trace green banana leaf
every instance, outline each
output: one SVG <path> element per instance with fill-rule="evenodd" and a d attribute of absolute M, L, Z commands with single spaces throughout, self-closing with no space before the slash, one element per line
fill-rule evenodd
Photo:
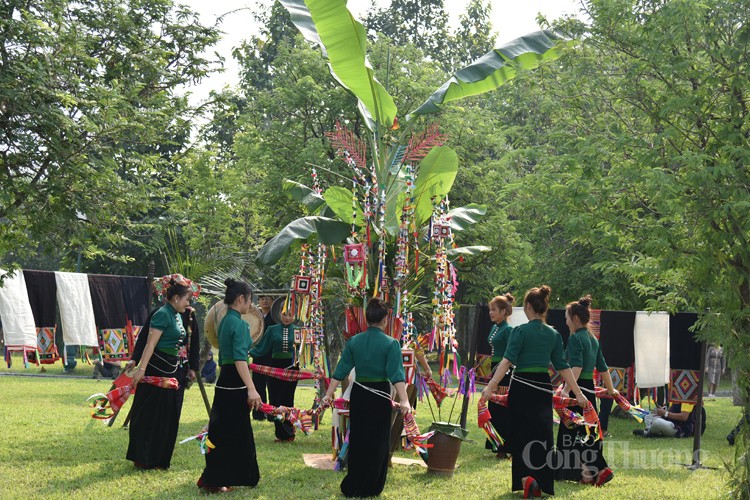
<path fill-rule="evenodd" d="M 449 211 L 447 215 L 450 217 L 450 226 L 453 231 L 460 231 L 465 229 L 469 226 L 477 223 L 482 216 L 486 214 L 487 209 L 484 205 L 474 204 L 473 203 Z"/>
<path fill-rule="evenodd" d="M 544 62 L 560 57 L 562 42 L 571 43 L 570 39 L 552 30 L 543 30 L 527 34 L 489 52 L 468 66 L 458 71 L 434 93 L 418 108 L 407 116 L 407 121 L 415 116 L 439 112 L 441 105 L 465 97 L 475 95 L 494 90 L 516 76 L 519 70 L 526 70 L 535 68 Z"/>
<path fill-rule="evenodd" d="M 492 250 L 492 248 L 487 246 L 468 246 L 464 247 L 461 247 L 449 249 L 445 252 L 448 259 L 452 261 L 461 256 L 470 256 L 477 255 L 481 253 L 488 252 Z"/>
<path fill-rule="evenodd" d="M 414 192 L 416 206 L 415 219 L 419 226 L 432 215 L 432 197 L 441 197 L 449 193 L 458 171 L 458 160 L 457 153 L 448 146 L 438 146 L 433 148 L 421 162 L 415 183 Z"/>
<path fill-rule="evenodd" d="M 303 184 L 290 180 L 284 180 L 283 189 L 289 193 L 295 201 L 299 202 L 306 206 L 310 212 L 314 212 L 326 202 L 323 197 L 317 193 L 311 188 Z"/>
<path fill-rule="evenodd" d="M 317 216 L 302 217 L 291 222 L 275 236 L 264 245 L 259 252 L 256 261 L 259 265 L 266 266 L 275 264 L 288 250 L 295 241 L 306 240 L 312 235 L 317 234 L 318 241 L 327 245 L 338 244 L 346 240 L 350 233 L 350 225 L 338 220 Z"/>
<path fill-rule="evenodd" d="M 324 200 L 337 216 L 344 222 L 348 224 L 352 224 L 352 200 L 353 194 L 351 190 L 340 186 L 330 186 L 323 194 Z M 364 214 L 358 202 L 356 208 L 356 221 L 358 226 L 362 226 L 364 221 Z"/>
<path fill-rule="evenodd" d="M 358 100 L 359 110 L 368 128 L 372 131 L 377 130 L 377 126 L 389 128 L 393 125 L 397 109 L 392 97 L 376 79 L 366 56 L 366 35 L 364 27 L 352 15 L 346 7 L 346 0 L 278 0 L 289 12 L 293 23 L 307 40 L 319 45 L 325 58 L 328 62 L 331 74 L 342 86 L 350 91 Z"/>

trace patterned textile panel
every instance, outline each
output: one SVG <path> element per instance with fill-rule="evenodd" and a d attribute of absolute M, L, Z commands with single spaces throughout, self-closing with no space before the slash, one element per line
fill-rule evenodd
<path fill-rule="evenodd" d="M 552 389 L 556 388 L 564 382 L 562 378 L 558 372 L 550 365 L 548 368 L 550 378 L 550 382 L 552 385 Z"/>
<path fill-rule="evenodd" d="M 113 329 L 103 329 L 99 330 L 99 343 L 101 355 L 104 360 L 129 360 L 132 353 L 130 347 L 130 343 L 125 328 L 115 328 Z"/>
<path fill-rule="evenodd" d="M 44 364 L 52 364 L 60 359 L 59 353 L 55 341 L 56 326 L 48 327 L 37 328 L 37 343 L 39 358 L 40 362 Z"/>
<path fill-rule="evenodd" d="M 609 369 L 613 384 L 616 390 L 622 393 L 628 400 L 632 401 L 633 393 L 633 388 L 632 384 L 633 376 L 633 372 L 632 367 L 623 368 L 610 366 Z"/>
<path fill-rule="evenodd" d="M 406 384 L 414 384 L 415 378 L 415 355 L 413 349 L 402 349 L 402 359 L 405 372 Z"/>
<path fill-rule="evenodd" d="M 601 319 L 601 310 L 596 309 L 592 309 L 590 312 L 589 329 L 594 336 L 599 339 L 600 335 Z"/>
<path fill-rule="evenodd" d="M 478 383 L 488 383 L 492 374 L 491 371 L 491 366 L 492 364 L 490 355 L 476 354 L 477 360 L 475 365 L 476 371 L 476 376 L 475 381 Z"/>
<path fill-rule="evenodd" d="M 671 372 L 669 388 L 669 401 L 672 403 L 684 403 L 693 404 L 697 403 L 698 393 L 698 386 L 700 379 L 700 370 L 687 370 L 673 369 Z"/>

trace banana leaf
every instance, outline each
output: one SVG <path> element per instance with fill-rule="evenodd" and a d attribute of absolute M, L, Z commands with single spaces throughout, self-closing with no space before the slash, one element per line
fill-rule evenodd
<path fill-rule="evenodd" d="M 346 7 L 346 0 L 280 0 L 281 4 L 289 11 L 292 23 L 297 27 L 306 40 L 319 45 L 324 57 L 328 62 L 332 76 L 358 99 L 359 110 L 368 128 L 375 132 L 379 126 L 389 128 L 393 125 L 397 109 L 392 97 L 376 79 L 366 56 L 366 35 L 364 27 L 352 15 Z"/>
<path fill-rule="evenodd" d="M 317 193 L 311 188 L 303 184 L 288 179 L 284 181 L 283 188 L 291 195 L 294 200 L 299 202 L 306 206 L 310 212 L 314 212 L 326 202 L 323 197 Z"/>
<path fill-rule="evenodd" d="M 448 259 L 452 261 L 461 256 L 470 256 L 477 255 L 481 253 L 488 252 L 492 250 L 492 248 L 487 246 L 464 246 L 466 247 L 461 247 L 449 249 L 445 252 Z"/>
<path fill-rule="evenodd" d="M 318 241 L 326 245 L 337 244 L 345 241 L 350 232 L 350 225 L 334 219 L 318 216 L 310 216 L 297 219 L 291 222 L 261 248 L 255 261 L 260 265 L 266 266 L 274 264 L 286 253 L 294 242 L 307 239 L 316 233 Z"/>
<path fill-rule="evenodd" d="M 449 211 L 447 215 L 450 217 L 450 226 L 453 231 L 460 231 L 465 229 L 469 226 L 477 223 L 482 216 L 485 215 L 487 210 L 485 206 L 473 203 Z"/>
<path fill-rule="evenodd" d="M 323 194 L 324 200 L 337 216 L 344 222 L 348 224 L 352 224 L 352 200 L 353 194 L 351 190 L 340 186 L 330 186 Z M 355 209 L 356 211 L 356 219 L 357 225 L 362 226 L 364 221 L 364 214 L 358 202 Z"/>
<path fill-rule="evenodd" d="M 414 194 L 416 206 L 416 223 L 420 225 L 432 215 L 432 197 L 442 197 L 449 193 L 455 179 L 458 169 L 458 160 L 456 152 L 447 146 L 438 146 L 433 148 L 421 162 L 415 183 Z"/>
<path fill-rule="evenodd" d="M 563 42 L 571 43 L 569 39 L 552 30 L 542 30 L 525 35 L 489 52 L 466 67 L 458 71 L 434 93 L 418 108 L 407 117 L 407 121 L 415 116 L 439 112 L 441 105 L 465 97 L 479 94 L 496 89 L 516 76 L 518 71 L 536 68 L 543 62 L 553 60 L 560 56 Z"/>

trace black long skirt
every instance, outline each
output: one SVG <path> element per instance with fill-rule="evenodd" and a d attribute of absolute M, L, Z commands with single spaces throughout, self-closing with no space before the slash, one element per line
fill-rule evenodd
<path fill-rule="evenodd" d="M 150 384 L 140 383 L 133 398 L 133 403 L 129 428 L 129 443 L 126 458 L 145 468 L 169 468 L 177 437 L 188 368 L 187 363 L 180 365 L 178 357 L 155 351 L 146 369 L 145 375 L 178 379 L 179 386 L 177 390 L 157 387 Z"/>
<path fill-rule="evenodd" d="M 533 387 L 514 379 L 509 389 L 509 402 L 512 430 L 509 435 L 512 457 L 512 491 L 523 490 L 523 477 L 530 476 L 535 479 L 544 493 L 554 496 L 554 472 L 548 460 L 548 454 L 554 454 L 553 420 L 552 415 L 552 398 L 549 374 L 545 373 L 516 373 L 515 377 L 533 384 L 538 388 Z"/>
<path fill-rule="evenodd" d="M 296 388 L 298 383 L 297 381 L 289 382 L 269 376 L 267 380 L 270 404 L 274 406 L 282 406 L 293 407 Z M 285 441 L 295 437 L 295 426 L 287 421 L 274 420 L 276 439 Z M 298 367 L 288 368 L 292 359 L 275 358 L 271 360 L 271 366 L 277 368 L 299 370 Z"/>
<path fill-rule="evenodd" d="M 255 387 L 260 396 L 263 403 L 268 403 L 267 388 L 269 377 L 263 374 L 256 372 L 252 372 L 252 379 Z M 253 358 L 253 362 L 259 365 L 270 366 L 272 357 L 270 355 L 266 356 Z M 258 410 L 252 411 L 253 419 L 258 420 L 266 420 L 266 414 Z"/>
<path fill-rule="evenodd" d="M 341 484 L 341 491 L 345 497 L 363 497 L 378 496 L 384 488 L 388 469 L 389 453 L 389 439 L 392 409 L 390 400 L 371 392 L 355 383 L 352 389 L 350 401 L 350 417 L 348 467 L 348 472 Z M 390 384 L 386 382 L 361 382 L 365 386 L 390 395 Z"/>
<path fill-rule="evenodd" d="M 582 425 L 569 429 L 561 423 L 557 436 L 558 464 L 555 476 L 557 480 L 579 481 L 583 478 L 582 474 L 584 465 L 593 470 L 594 475 L 608 467 L 602 452 L 602 440 L 594 442 L 590 437 L 584 445 L 580 440 L 586 437 L 586 430 Z M 582 389 L 589 389 L 583 391 L 589 401 L 591 401 L 595 409 L 597 408 L 596 397 L 593 393 L 594 387 L 593 379 L 581 379 L 577 382 Z M 571 410 L 582 416 L 583 411 L 580 406 L 573 406 Z M 574 397 L 571 392 L 570 397 Z"/>
<path fill-rule="evenodd" d="M 510 447 L 507 438 L 511 431 L 511 420 L 509 408 L 496 403 L 488 402 L 487 406 L 491 416 L 491 422 L 496 430 L 506 442 L 495 449 L 492 443 L 487 439 L 485 443 L 485 448 L 494 452 L 500 452 L 511 453 Z M 507 387 L 510 383 L 512 371 L 505 375 L 498 385 L 500 387 Z M 493 373 L 499 362 L 493 362 L 491 369 Z"/>
<path fill-rule="evenodd" d="M 215 446 L 205 456 L 206 465 L 197 486 L 212 487 L 249 486 L 253 487 L 257 485 L 260 478 L 246 389 L 235 365 L 223 365 L 215 389 L 214 399 L 209 422 L 208 440 Z"/>

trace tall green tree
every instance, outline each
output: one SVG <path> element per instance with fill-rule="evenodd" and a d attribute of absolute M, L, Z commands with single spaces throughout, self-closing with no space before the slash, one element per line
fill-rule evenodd
<path fill-rule="evenodd" d="M 0 5 L 0 221 L 0 254 L 18 261 L 33 250 L 46 247 L 75 252 L 81 249 L 104 260 L 129 259 L 116 249 L 138 234 L 132 217 L 144 215 L 150 206 L 148 194 L 189 140 L 192 112 L 185 99 L 175 92 L 181 86 L 199 81 L 211 71 L 211 62 L 200 54 L 218 39 L 218 30 L 202 26 L 190 9 L 174 6 L 171 0 L 138 0 L 125 4 L 115 0 L 81 1 L 9 0 Z"/>
<path fill-rule="evenodd" d="M 578 32 L 582 43 L 544 71 L 549 71 L 543 80 L 529 74 L 506 87 L 495 116 L 509 147 L 504 164 L 517 170 L 518 178 L 502 190 L 499 207 L 523 223 L 522 237 L 528 242 L 538 280 L 547 274 L 560 282 L 569 277 L 562 303 L 599 286 L 600 307 L 627 307 L 630 303 L 651 309 L 692 310 L 700 312 L 699 335 L 723 343 L 729 352 L 744 353 L 750 349 L 750 216 L 750 171 L 747 167 L 750 135 L 748 108 L 750 47 L 750 1 L 588 0 L 583 4 L 591 19 L 588 26 L 568 22 L 566 26 Z M 734 496 L 748 498 L 748 454 L 741 448 L 731 478 Z M 750 383 L 750 360 L 738 355 L 731 359 L 746 397 Z"/>
<path fill-rule="evenodd" d="M 367 14 L 363 22 L 374 39 L 376 32 L 384 35 L 397 45 L 405 45 L 410 44 L 420 49 L 434 60 L 441 61 L 449 42 L 448 19 L 443 0 L 391 0 L 388 7 L 378 9 L 373 5 Z"/>

